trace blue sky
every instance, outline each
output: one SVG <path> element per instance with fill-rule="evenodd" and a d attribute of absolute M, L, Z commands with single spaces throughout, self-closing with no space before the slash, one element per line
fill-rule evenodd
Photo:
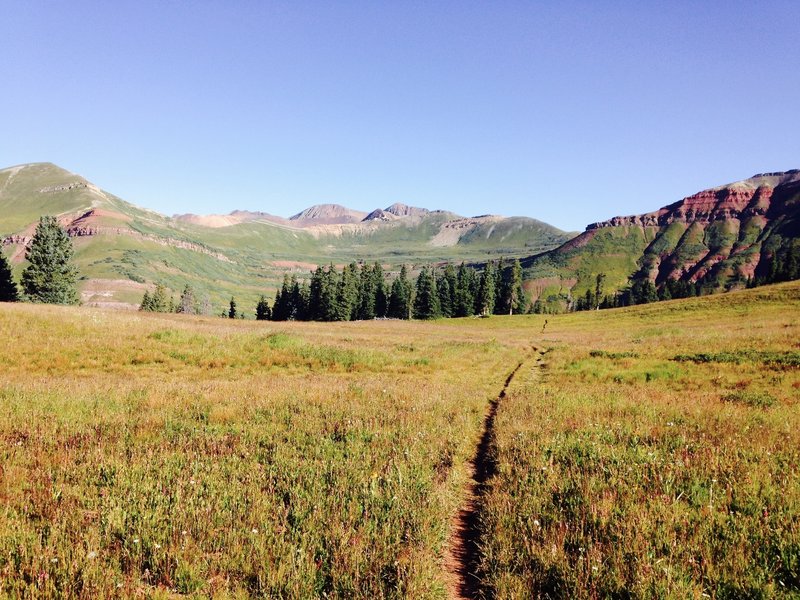
<path fill-rule="evenodd" d="M 587 223 L 617 215 L 647 212 L 702 189 L 762 172 L 800 168 L 800 44 L 800 5 L 796 2 L 347 2 L 125 2 L 2 1 L 0 109 L 5 118 L 0 139 L 0 166 L 48 160 L 82 175 L 128 201 L 166 213 L 224 213 L 239 207 L 287 216 L 315 203 L 334 202 L 365 210 L 400 202 L 472 215 L 486 213 L 532 216 L 567 230 L 582 230 Z"/>

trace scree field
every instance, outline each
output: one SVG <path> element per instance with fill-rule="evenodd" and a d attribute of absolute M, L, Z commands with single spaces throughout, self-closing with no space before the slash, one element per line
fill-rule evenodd
<path fill-rule="evenodd" d="M 502 317 L 432 322 L 270 323 L 26 305 L 0 306 L 0 597 L 51 598 L 171 597 L 364 598 L 797 598 L 800 589 L 800 285 L 793 283 L 710 297 L 559 316 Z M 466 533 L 457 515 L 469 516 Z"/>

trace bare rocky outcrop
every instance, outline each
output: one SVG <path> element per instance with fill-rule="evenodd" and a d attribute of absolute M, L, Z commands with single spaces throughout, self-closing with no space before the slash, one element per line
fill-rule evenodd
<path fill-rule="evenodd" d="M 310 224 L 314 225 L 323 224 L 335 224 L 356 223 L 363 220 L 367 215 L 365 212 L 353 210 L 338 204 L 319 204 L 310 207 L 290 217 L 289 220 L 301 224 Z"/>
<path fill-rule="evenodd" d="M 384 209 L 385 212 L 399 217 L 418 216 L 424 216 L 430 212 L 429 209 L 410 206 L 399 202 L 389 206 Z"/>
<path fill-rule="evenodd" d="M 785 172 L 760 174 L 746 180 L 725 186 L 705 190 L 653 212 L 640 215 L 615 217 L 609 220 L 587 225 L 587 231 L 606 227 L 627 226 L 652 227 L 664 227 L 676 222 L 691 223 L 696 222 L 707 224 L 713 221 L 735 219 L 743 220 L 758 215 L 769 216 L 774 190 L 789 190 L 800 185 L 800 169 Z"/>

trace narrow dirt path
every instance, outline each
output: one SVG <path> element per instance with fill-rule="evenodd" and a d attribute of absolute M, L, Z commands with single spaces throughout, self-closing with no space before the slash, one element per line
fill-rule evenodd
<path fill-rule="evenodd" d="M 480 532 L 479 513 L 480 499 L 486 490 L 486 482 L 494 475 L 496 467 L 490 453 L 490 446 L 494 433 L 494 425 L 498 407 L 515 376 L 528 359 L 520 362 L 507 377 L 503 387 L 498 396 L 490 401 L 487 412 L 484 418 L 482 434 L 473 457 L 467 464 L 469 477 L 465 485 L 462 504 L 452 523 L 450 539 L 446 550 L 444 564 L 448 589 L 448 597 L 454 600 L 479 598 L 480 580 L 477 574 L 480 563 L 481 555 L 479 544 Z M 537 357 L 536 366 L 540 366 L 542 351 L 534 347 L 532 355 Z"/>

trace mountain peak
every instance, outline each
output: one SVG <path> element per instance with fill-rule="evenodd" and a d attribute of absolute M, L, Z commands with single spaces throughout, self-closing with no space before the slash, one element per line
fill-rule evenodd
<path fill-rule="evenodd" d="M 365 212 L 353 210 L 338 204 L 318 204 L 310 207 L 290 217 L 289 221 L 297 221 L 306 222 L 313 221 L 313 224 L 334 224 L 355 223 L 364 219 L 368 215 Z"/>
<path fill-rule="evenodd" d="M 384 212 L 400 217 L 413 216 L 421 216 L 429 213 L 430 211 L 425 208 L 414 207 L 401 203 L 397 202 L 384 209 Z"/>

